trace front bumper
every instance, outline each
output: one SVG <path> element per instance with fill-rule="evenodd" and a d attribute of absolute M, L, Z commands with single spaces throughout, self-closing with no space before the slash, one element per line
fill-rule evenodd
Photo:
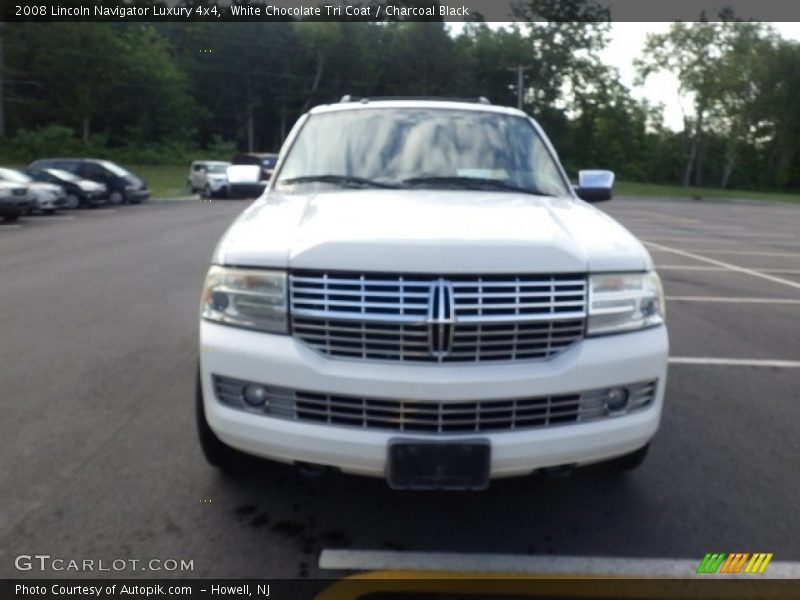
<path fill-rule="evenodd" d="M 0 199 L 0 216 L 10 216 L 23 214 L 30 208 L 30 201 L 25 198 L 20 199 L 16 198 L 8 198 Z"/>
<path fill-rule="evenodd" d="M 208 187 L 212 194 L 222 194 L 226 193 L 228 185 L 227 180 L 222 180 L 208 179 L 207 182 Z"/>
<path fill-rule="evenodd" d="M 263 181 L 258 183 L 228 183 L 228 196 L 232 198 L 257 198 L 264 192 L 267 182 Z"/>
<path fill-rule="evenodd" d="M 126 201 L 130 203 L 139 203 L 145 201 L 150 198 L 150 193 L 149 189 L 145 188 L 139 188 L 137 189 L 125 189 L 124 194 Z"/>
<path fill-rule="evenodd" d="M 659 426 L 666 381 L 668 340 L 665 326 L 634 333 L 586 339 L 550 361 L 503 364 L 442 365 L 438 364 L 413 365 L 327 359 L 289 336 L 270 335 L 201 321 L 200 328 L 202 387 L 206 417 L 211 428 L 223 442 L 244 452 L 284 462 L 301 462 L 335 467 L 349 473 L 384 477 L 387 451 L 390 439 L 487 439 L 491 446 L 491 477 L 522 475 L 546 467 L 597 462 L 632 452 L 648 443 Z M 299 422 L 250 413 L 223 405 L 214 396 L 212 374 L 288 388 L 344 395 L 450 402 L 501 399 L 570 393 L 652 379 L 659 381 L 652 404 L 631 414 L 582 423 L 557 425 L 533 429 L 465 435 L 412 433 Z"/>
<path fill-rule="evenodd" d="M 49 195 L 42 195 L 35 197 L 34 207 L 39 210 L 54 210 L 63 207 L 66 203 L 65 197 L 52 195 L 48 194 Z"/>

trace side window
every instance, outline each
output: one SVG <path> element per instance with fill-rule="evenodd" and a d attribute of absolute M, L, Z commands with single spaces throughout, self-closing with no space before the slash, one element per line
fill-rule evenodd
<path fill-rule="evenodd" d="M 91 163 L 86 163 L 82 165 L 82 174 L 86 176 L 87 178 L 99 181 L 105 181 L 109 179 L 106 170 L 98 165 Z"/>

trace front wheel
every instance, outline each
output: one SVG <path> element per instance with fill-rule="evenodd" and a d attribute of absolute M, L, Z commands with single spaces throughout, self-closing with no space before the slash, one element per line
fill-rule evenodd
<path fill-rule="evenodd" d="M 112 191 L 109 197 L 109 203 L 113 205 L 119 205 L 123 203 L 124 199 L 122 192 L 118 191 Z"/>
<path fill-rule="evenodd" d="M 19 214 L 9 214 L 4 216 L 4 220 L 8 222 L 12 222 L 18 220 L 19 216 Z"/>
<path fill-rule="evenodd" d="M 65 207 L 68 209 L 77 209 L 80 205 L 80 201 L 79 197 L 75 194 L 69 194 L 66 196 Z"/>
<path fill-rule="evenodd" d="M 223 443 L 214 433 L 209 426 L 205 416 L 202 388 L 199 371 L 196 380 L 196 421 L 200 445 L 207 462 L 212 466 L 224 471 L 232 471 L 239 465 L 243 455 L 239 452 Z"/>

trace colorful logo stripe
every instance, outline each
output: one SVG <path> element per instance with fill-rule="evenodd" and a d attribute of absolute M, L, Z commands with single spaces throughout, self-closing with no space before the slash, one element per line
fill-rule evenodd
<path fill-rule="evenodd" d="M 750 574 L 763 573 L 773 556 L 773 553 L 732 553 L 728 554 L 724 553 L 707 553 L 702 560 L 696 571 L 701 574 L 712 574 L 716 573 L 739 574 L 744 567 L 744 573 Z"/>

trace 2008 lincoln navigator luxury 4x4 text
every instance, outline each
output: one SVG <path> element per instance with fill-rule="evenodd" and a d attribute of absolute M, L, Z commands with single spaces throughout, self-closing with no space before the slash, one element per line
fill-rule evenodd
<path fill-rule="evenodd" d="M 229 468 L 241 452 L 284 462 L 335 468 L 347 473 L 384 477 L 397 489 L 482 489 L 494 478 L 572 467 L 603 461 L 623 470 L 638 466 L 659 426 L 666 380 L 668 344 L 661 285 L 648 252 L 626 229 L 589 203 L 610 198 L 613 172 L 581 171 L 578 186 L 572 186 L 543 130 L 522 111 L 476 102 L 344 98 L 342 102 L 313 109 L 298 121 L 282 149 L 275 172 L 264 194 L 241 214 L 219 242 L 204 286 L 201 309 L 197 413 L 201 445 L 210 464 Z"/>

